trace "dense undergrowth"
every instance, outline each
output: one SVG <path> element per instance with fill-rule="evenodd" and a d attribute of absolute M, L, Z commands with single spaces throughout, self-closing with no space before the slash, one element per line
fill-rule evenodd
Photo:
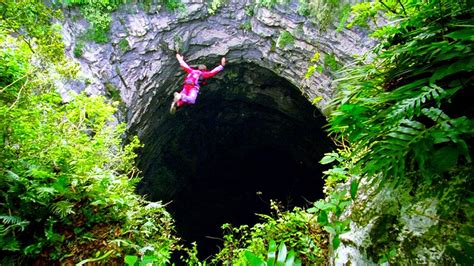
<path fill-rule="evenodd" d="M 0 174 L 0 240 L 1 264 L 48 264 L 54 261 L 60 261 L 65 263 L 97 260 L 122 261 L 125 254 L 137 254 L 153 256 L 155 261 L 163 263 L 168 261 L 178 238 L 174 236 L 172 219 L 161 204 L 148 202 L 134 193 L 137 177 L 133 149 L 139 146 L 137 139 L 133 139 L 126 147 L 121 144 L 125 125 L 115 125 L 113 117 L 115 110 L 114 104 L 101 97 L 87 97 L 83 95 L 75 95 L 74 100 L 64 104 L 55 90 L 55 80 L 62 78 L 72 78 L 78 69 L 65 58 L 58 25 L 50 23 L 59 14 L 37 1 L 9 1 L 0 4 L 1 23 L 0 28 Z"/>
<path fill-rule="evenodd" d="M 141 262 L 169 263 L 173 251 L 183 249 L 188 254 L 181 259 L 188 264 L 272 265 L 275 261 L 308 265 L 328 264 L 330 254 L 347 244 L 344 235 L 352 227 L 367 226 L 371 217 L 380 217 L 375 222 L 376 231 L 365 251 L 368 258 L 375 262 L 396 262 L 402 260 L 420 264 L 417 246 L 430 246 L 438 253 L 427 260 L 436 263 L 473 265 L 473 185 L 472 150 L 474 133 L 473 108 L 469 101 L 472 97 L 474 63 L 473 38 L 473 8 L 469 1 L 410 0 L 363 3 L 353 7 L 354 15 L 348 26 L 369 27 L 380 43 L 367 57 L 357 59 L 337 73 L 337 95 L 329 111 L 329 130 L 341 147 L 320 161 L 334 166 L 326 172 L 326 199 L 318 201 L 309 209 L 284 210 L 276 201 L 272 203 L 273 214 L 261 216 L 262 222 L 251 227 L 224 225 L 224 244 L 220 253 L 205 262 L 197 260 L 195 248 L 181 248 L 173 231 L 173 220 L 161 204 L 148 202 L 133 192 L 139 174 L 133 164 L 135 156 L 132 150 L 140 145 L 135 138 L 123 145 L 124 126 L 114 123 L 115 104 L 106 98 L 75 95 L 70 102 L 64 103 L 55 91 L 55 80 L 74 77 L 77 67 L 65 58 L 58 25 L 52 23 L 61 14 L 37 1 L 24 0 L 0 3 L 0 223 L 0 263 L 106 262 L 135 264 L 141 256 Z M 92 25 L 91 39 L 106 43 L 111 13 L 122 1 L 59 1 L 66 6 L 78 6 Z M 300 1 L 300 12 L 330 25 L 313 11 L 320 5 L 347 18 L 347 8 L 334 1 Z M 434 225 L 425 232 L 411 232 L 403 222 L 415 216 L 425 218 Z M 376 214 L 369 203 L 388 190 L 398 193 L 394 200 Z M 257 1 L 257 5 L 270 7 L 282 1 Z M 415 205 L 427 201 L 436 211 L 427 213 L 424 205 Z M 394 23 L 376 25 L 381 15 Z M 327 66 L 341 67 L 327 60 Z M 318 75 L 315 69 L 307 75 Z"/>
<path fill-rule="evenodd" d="M 381 230 L 397 230 L 409 228 L 406 217 L 416 217 L 437 224 L 427 232 L 411 232 L 412 235 L 400 233 L 372 235 L 374 244 L 368 254 L 375 261 L 387 261 L 394 262 L 402 258 L 415 263 L 422 263 L 419 250 L 414 249 L 417 245 L 430 247 L 437 252 L 437 263 L 473 264 L 473 234 L 473 194 L 471 189 L 473 184 L 472 152 L 474 132 L 473 107 L 467 100 L 472 98 L 474 59 L 473 43 L 474 30 L 473 5 L 468 1 L 434 1 L 385 1 L 358 4 L 354 8 L 357 17 L 350 23 L 368 26 L 370 22 L 375 23 L 380 10 L 384 11 L 385 16 L 398 23 L 380 26 L 372 25 L 375 29 L 372 35 L 380 40 L 379 45 L 372 50 L 371 59 L 362 58 L 353 65 L 345 67 L 338 82 L 338 94 L 333 103 L 333 109 L 330 115 L 330 131 L 338 142 L 343 144 L 337 157 L 341 163 L 331 170 L 343 173 L 328 180 L 349 180 L 371 187 L 364 190 L 368 193 L 372 188 L 375 192 L 390 189 L 397 192 L 398 207 L 389 206 L 382 214 L 380 220 L 391 219 Z M 363 226 L 374 215 L 365 210 L 368 202 L 362 199 L 354 203 L 351 217 L 354 222 Z M 426 200 L 437 203 L 435 214 L 419 208 Z M 403 237 L 410 238 L 411 247 Z M 436 247 L 443 242 L 445 247 Z"/>

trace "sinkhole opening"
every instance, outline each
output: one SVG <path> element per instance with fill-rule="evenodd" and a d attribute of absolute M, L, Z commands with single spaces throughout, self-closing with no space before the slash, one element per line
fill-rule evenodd
<path fill-rule="evenodd" d="M 270 71 L 252 64 L 241 64 L 227 67 L 225 71 L 203 87 L 195 105 L 184 107 L 172 116 L 167 113 L 167 106 L 163 107 L 162 116 L 141 141 L 145 144 L 140 156 L 139 164 L 144 176 L 137 189 L 149 199 L 169 202 L 168 209 L 174 217 L 178 234 L 188 243 L 197 241 L 200 258 L 204 258 L 217 252 L 222 243 L 221 224 L 228 223 L 237 226 L 244 224 L 252 225 L 260 221 L 256 213 L 270 214 L 270 199 L 276 200 L 289 209 L 295 206 L 307 206 L 312 202 L 323 197 L 323 184 L 322 173 L 326 168 L 318 163 L 324 153 L 333 150 L 333 144 L 323 129 L 326 124 L 324 116 L 289 82 Z"/>

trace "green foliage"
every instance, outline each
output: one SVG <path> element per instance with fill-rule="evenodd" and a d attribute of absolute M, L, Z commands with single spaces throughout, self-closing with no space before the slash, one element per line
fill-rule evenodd
<path fill-rule="evenodd" d="M 462 26 L 466 21 L 454 21 L 445 26 L 443 21 L 437 20 L 417 28 L 421 16 L 427 15 L 416 13 L 398 27 L 387 26 L 374 33 L 383 37 L 389 31 L 393 33 L 385 37 L 378 49 L 380 54 L 376 61 L 370 64 L 346 71 L 347 78 L 340 80 L 340 87 L 344 88 L 337 100 L 340 105 L 331 117 L 331 131 L 347 136 L 352 145 L 352 155 L 359 158 L 356 165 L 365 174 L 371 175 L 382 172 L 384 177 L 404 177 L 405 173 L 414 171 L 429 179 L 448 169 L 439 169 L 437 165 L 429 162 L 444 152 L 446 157 L 460 156 L 460 163 L 470 163 L 471 159 L 468 149 L 467 139 L 474 134 L 472 120 L 457 113 L 450 102 L 472 81 L 468 78 L 474 69 L 474 55 L 468 47 L 473 43 L 465 38 L 452 38 L 448 41 L 449 36 L 465 30 Z M 456 5 L 445 4 L 445 8 L 454 12 L 461 12 Z M 431 16 L 444 16 L 433 11 Z M 411 10 L 411 6 L 407 4 L 406 9 Z M 452 13 L 448 12 L 446 16 L 452 17 Z M 409 25 L 414 28 L 407 32 Z M 442 32 L 439 27 L 446 27 Z"/>
<path fill-rule="evenodd" d="M 169 10 L 173 10 L 184 9 L 185 7 L 181 0 L 161 0 L 161 3 Z"/>
<path fill-rule="evenodd" d="M 168 235 L 172 232 L 171 219 L 160 204 L 148 203 L 133 193 L 136 180 L 133 176 L 133 148 L 138 146 L 136 140 L 122 149 L 120 136 L 124 129 L 123 125 L 117 129 L 107 125 L 114 110 L 99 97 L 92 98 L 79 95 L 74 101 L 62 106 L 60 100 L 54 93 L 44 93 L 38 96 L 34 96 L 9 111 L 2 109 L 1 115 L 4 122 L 0 125 L 4 130 L 4 142 L 8 143 L 1 154 L 2 162 L 0 169 L 7 169 L 19 178 L 5 180 L 2 184 L 2 191 L 9 191 L 1 197 L 5 203 L 1 208 L 1 214 L 10 213 L 36 225 L 22 232 L 11 227 L 5 238 L 20 242 L 19 252 L 34 255 L 49 251 L 52 260 L 58 260 L 65 254 L 69 254 L 75 258 L 84 258 L 92 256 L 96 250 L 111 251 L 114 257 L 124 252 L 137 251 L 147 246 L 152 253 L 160 256 L 160 261 L 169 260 L 169 250 L 174 240 L 160 235 Z M 46 234 L 37 224 L 49 224 Z"/>
<path fill-rule="evenodd" d="M 314 105 L 318 104 L 322 99 L 323 101 L 323 97 L 321 96 L 317 96 L 310 102 Z"/>
<path fill-rule="evenodd" d="M 105 0 L 95 1 L 73 0 L 58 0 L 54 2 L 56 5 L 60 3 L 64 6 L 68 7 L 72 6 L 76 6 L 80 8 L 81 12 L 90 24 L 89 28 L 83 36 L 88 40 L 94 41 L 98 43 L 104 43 L 108 42 L 108 34 L 110 26 L 112 19 L 110 13 L 114 11 L 123 1 L 113 1 Z"/>
<path fill-rule="evenodd" d="M 124 259 L 125 264 L 128 266 L 135 266 L 158 265 L 164 265 L 163 261 L 158 258 L 157 256 L 149 255 L 141 256 L 141 257 L 133 255 L 126 255 Z"/>
<path fill-rule="evenodd" d="M 336 71 L 340 69 L 341 68 L 341 64 L 336 60 L 334 53 L 330 53 L 330 54 L 325 55 L 324 60 L 324 67 L 331 71 Z"/>
<path fill-rule="evenodd" d="M 0 34 L 3 39 L 6 34 L 15 34 L 28 45 L 31 50 L 37 52 L 55 62 L 59 62 L 65 58 L 62 54 L 64 46 L 61 39 L 60 30 L 61 28 L 59 24 L 51 24 L 50 21 L 56 18 L 61 18 L 60 12 L 51 9 L 44 5 L 40 4 L 32 0 L 24 0 L 22 1 L 6 1 L 0 4 Z"/>
<path fill-rule="evenodd" d="M 124 38 L 122 39 L 118 42 L 118 45 L 121 51 L 124 53 L 130 49 L 130 47 L 129 43 L 127 39 Z"/>
<path fill-rule="evenodd" d="M 245 11 L 246 15 L 252 17 L 254 15 L 255 11 L 254 6 L 252 5 L 247 5 L 249 6 L 245 6 Z"/>
<path fill-rule="evenodd" d="M 271 44 L 270 51 L 271 52 L 275 52 L 276 50 L 277 45 L 275 41 L 272 39 L 270 39 Z"/>
<path fill-rule="evenodd" d="M 311 77 L 314 73 L 318 72 L 319 73 L 323 73 L 323 71 L 328 75 L 329 75 L 333 76 L 336 71 L 337 71 L 341 68 L 341 64 L 337 61 L 333 53 L 324 55 L 324 60 L 321 64 L 319 61 L 321 54 L 318 52 L 316 52 L 313 57 L 310 61 L 310 64 L 305 74 L 305 78 L 307 79 Z"/>
<path fill-rule="evenodd" d="M 469 25 L 473 25 L 473 7 L 467 1 L 419 1 L 382 1 L 358 4 L 353 9 L 357 15 L 349 25 L 368 26 L 371 20 L 376 27 L 376 16 L 381 14 L 398 22 L 375 28 L 372 36 L 380 39 L 380 43 L 372 52 L 372 62 L 362 61 L 355 66 L 347 67 L 341 71 L 342 78 L 337 81 L 338 95 L 334 101 L 330 118 L 330 131 L 344 148 L 322 159 L 327 163 L 336 163 L 327 173 L 326 184 L 331 195 L 338 192 L 337 185 L 350 182 L 350 196 L 357 201 L 360 179 L 368 179 L 374 188 L 403 186 L 409 188 L 410 193 L 399 197 L 399 201 L 412 201 L 425 197 L 440 197 L 440 216 L 430 218 L 448 222 L 452 225 L 440 224 L 437 230 L 453 232 L 437 240 L 448 244 L 447 255 L 460 264 L 472 264 L 472 258 L 467 251 L 473 246 L 462 239 L 472 238 L 472 205 L 465 204 L 463 199 L 473 194 L 466 187 L 472 187 L 472 149 L 474 133 L 473 109 L 465 100 L 472 98 L 473 74 L 474 70 L 473 31 Z M 392 242 L 377 242 L 375 260 L 394 262 L 401 247 Z M 418 241 L 434 237 L 422 235 Z M 387 215 L 389 221 L 397 214 Z M 407 248 L 404 253 L 412 251 Z M 325 221 L 324 214 L 321 220 Z"/>
<path fill-rule="evenodd" d="M 238 27 L 243 30 L 250 31 L 252 30 L 252 27 L 250 21 L 247 21 L 245 22 Z"/>
<path fill-rule="evenodd" d="M 317 222 L 323 227 L 325 231 L 329 233 L 332 240 L 332 246 L 334 250 L 337 249 L 340 243 L 340 239 L 339 238 L 340 234 L 347 232 L 349 228 L 350 219 L 340 219 L 341 216 L 346 207 L 350 205 L 352 201 L 352 198 L 349 198 L 346 191 L 342 190 L 338 190 L 330 194 L 327 200 L 320 200 L 314 203 L 313 207 L 307 210 L 308 212 L 317 215 Z M 356 189 L 354 192 L 351 188 L 351 196 L 356 193 Z"/>
<path fill-rule="evenodd" d="M 85 43 L 82 41 L 78 41 L 75 46 L 73 51 L 74 57 L 78 58 L 82 56 L 84 47 L 85 47 Z"/>
<path fill-rule="evenodd" d="M 316 72 L 322 73 L 323 71 L 323 67 L 321 64 L 317 64 L 317 61 L 318 63 L 320 57 L 320 53 L 318 52 L 316 52 L 310 61 L 310 65 L 305 75 L 306 80 L 307 79 L 309 78 Z"/>
<path fill-rule="evenodd" d="M 285 30 L 286 31 L 282 31 L 279 36 L 277 42 L 277 46 L 281 49 L 282 49 L 289 45 L 293 45 L 295 41 L 293 35 L 292 37 L 291 33 Z"/>
<path fill-rule="evenodd" d="M 89 97 L 77 95 L 68 103 L 63 103 L 54 86 L 58 73 L 74 74 L 68 65 L 61 61 L 64 51 L 54 47 L 62 47 L 59 40 L 51 38 L 58 35 L 41 35 L 53 26 L 50 19 L 42 20 L 41 13 L 37 20 L 24 18 L 17 31 L 22 33 L 15 38 L 6 34 L 0 35 L 0 200 L 0 247 L 3 256 L 16 264 L 20 261 L 35 261 L 41 264 L 51 264 L 59 261 L 69 264 L 74 262 L 81 264 L 105 260 L 118 262 L 124 254 L 142 254 L 154 256 L 159 263 L 167 262 L 177 240 L 173 233 L 172 219 L 161 204 L 148 202 L 134 193 L 138 170 L 134 166 L 134 149 L 140 146 L 137 138 L 130 139 L 129 145 L 123 145 L 122 135 L 125 129 L 124 125 L 113 126 L 113 114 L 117 109 L 102 97 Z M 5 22 L 28 10 L 34 12 L 41 10 L 48 14 L 47 8 L 42 2 L 22 1 L 23 5 L 9 1 L 0 5 L 4 12 L 0 29 L 4 33 L 15 33 L 15 28 Z M 35 59 L 35 66 L 29 62 Z"/>
<path fill-rule="evenodd" d="M 108 82 L 104 84 L 106 90 L 106 94 L 108 97 L 109 98 L 114 101 L 121 102 L 120 90 L 118 89 L 112 84 Z"/>
<path fill-rule="evenodd" d="M 61 28 L 60 24 L 50 22 L 62 18 L 61 13 L 50 8 L 40 2 L 32 0 L 23 0 L 21 1 L 3 1 L 0 5 L 0 41 L 3 51 L 0 60 L 4 61 L 0 67 L 1 75 L 5 75 L 0 80 L 0 86 L 4 86 L 12 82 L 23 82 L 26 76 L 19 76 L 17 71 L 25 58 L 33 56 L 38 60 L 42 60 L 43 66 L 45 69 L 54 71 L 67 77 L 74 76 L 77 71 L 77 66 L 67 61 L 64 55 L 64 46 L 60 32 Z M 7 44 L 10 42 L 15 42 L 16 39 L 23 41 L 18 48 L 12 47 Z M 4 93 L 8 94 L 13 88 L 8 88 Z M 18 80 L 11 80 L 11 76 L 17 76 Z M 31 72 L 25 71 L 24 75 L 29 75 Z M 21 61 L 18 57 L 22 57 Z"/>
<path fill-rule="evenodd" d="M 224 4 L 226 0 L 212 0 L 209 5 L 208 10 L 209 14 L 214 15 L 215 15 L 216 11 Z"/>
<path fill-rule="evenodd" d="M 235 228 L 228 224 L 222 226 L 226 233 L 224 237 L 224 246 L 214 259 L 212 263 L 229 263 L 237 265 L 245 265 L 248 261 L 246 254 L 251 253 L 255 256 L 263 260 L 268 256 L 267 248 L 273 240 L 279 243 L 285 243 L 286 247 L 295 251 L 295 257 L 301 258 L 303 264 L 308 265 L 317 265 L 327 261 L 327 233 L 323 229 L 315 220 L 315 216 L 306 212 L 300 208 L 296 208 L 292 211 L 281 211 L 279 206 L 274 202 L 272 202 L 272 209 L 276 212 L 274 217 L 266 215 L 260 215 L 263 219 L 262 223 L 258 223 L 251 228 L 245 225 Z"/>
<path fill-rule="evenodd" d="M 365 2 L 359 3 L 351 7 L 352 9 L 352 13 L 354 14 L 354 18 L 352 20 L 347 26 L 349 28 L 356 26 L 367 28 L 369 27 L 369 23 L 370 21 L 377 25 L 376 22 L 376 16 L 381 7 L 381 6 L 380 2 L 375 1 L 373 2 Z"/>
<path fill-rule="evenodd" d="M 314 22 L 318 24 L 321 29 L 325 29 L 332 23 L 337 19 L 344 21 L 347 17 L 347 12 L 346 10 L 348 5 L 342 5 L 340 0 L 299 0 L 298 5 L 298 11 L 300 14 L 309 18 Z"/>
<path fill-rule="evenodd" d="M 271 8 L 280 2 L 282 2 L 283 1 L 273 0 L 256 0 L 256 3 L 257 7 L 262 7 Z"/>
<path fill-rule="evenodd" d="M 277 252 L 277 246 L 275 241 L 271 240 L 269 244 L 267 255 L 267 260 L 265 261 L 260 258 L 249 251 L 245 251 L 245 256 L 247 260 L 247 265 L 256 266 L 263 266 L 284 265 L 301 265 L 301 259 L 295 258 L 295 254 L 294 250 L 287 251 L 286 245 L 282 242 L 279 246 Z"/>
<path fill-rule="evenodd" d="M 172 11 L 175 10 L 180 10 L 185 8 L 184 4 L 179 0 L 143 0 L 137 2 L 142 9 L 147 13 L 159 11 L 162 7 L 163 6 L 168 10 Z M 135 3 L 131 1 L 122 1 L 124 2 L 133 3 Z"/>
<path fill-rule="evenodd" d="M 340 32 L 344 28 L 351 13 L 351 5 L 349 4 L 345 4 L 340 12 L 341 12 L 340 15 L 338 27 L 336 28 L 336 32 Z"/>
<path fill-rule="evenodd" d="M 78 7 L 86 19 L 90 23 L 89 27 L 83 36 L 84 39 L 98 43 L 106 43 L 110 40 L 108 36 L 112 19 L 110 14 L 122 5 L 128 2 L 124 0 L 99 0 L 95 1 L 75 0 L 54 0 L 53 4 L 57 6 L 61 5 L 65 7 Z M 173 10 L 184 7 L 183 6 L 180 0 L 162 0 L 158 2 L 164 5 L 168 10 Z M 152 3 L 148 0 L 141 3 L 145 5 L 149 5 Z"/>

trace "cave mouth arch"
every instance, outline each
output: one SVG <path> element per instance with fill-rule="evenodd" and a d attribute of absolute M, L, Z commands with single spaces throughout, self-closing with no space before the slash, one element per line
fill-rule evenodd
<path fill-rule="evenodd" d="M 322 127 L 327 123 L 323 115 L 301 94 L 300 90 L 283 78 L 266 69 L 250 63 L 241 63 L 229 66 L 202 88 L 196 104 L 182 109 L 172 116 L 168 114 L 168 106 L 160 107 L 161 116 L 157 116 L 156 121 L 149 120 L 156 125 L 142 136 L 144 147 L 140 154 L 139 165 L 144 177 L 137 187 L 138 193 L 147 195 L 148 199 L 169 202 L 168 209 L 174 217 L 178 234 L 187 242 L 197 242 L 200 257 L 204 258 L 217 252 L 222 242 L 215 239 L 222 237 L 221 224 L 228 223 L 236 226 L 244 224 L 252 225 L 258 222 L 257 213 L 270 213 L 270 199 L 279 200 L 285 207 L 302 206 L 323 197 L 322 171 L 326 170 L 317 162 L 334 147 Z"/>

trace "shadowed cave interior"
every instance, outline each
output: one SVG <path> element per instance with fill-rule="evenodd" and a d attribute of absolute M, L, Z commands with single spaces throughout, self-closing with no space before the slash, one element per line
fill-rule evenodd
<path fill-rule="evenodd" d="M 322 173 L 326 168 L 318 163 L 325 152 L 331 151 L 333 145 L 322 127 L 327 123 L 323 115 L 301 94 L 300 90 L 273 72 L 252 64 L 235 64 L 227 67 L 224 71 L 208 81 L 203 87 L 195 105 L 182 108 L 173 116 L 168 113 L 169 104 L 158 108 L 161 116 L 153 128 L 144 134 L 142 141 L 145 145 L 140 154 L 139 165 L 144 177 L 138 186 L 138 192 L 148 196 L 148 200 L 161 200 L 165 203 L 170 202 L 167 208 L 174 217 L 178 234 L 188 243 L 197 241 L 200 258 L 204 258 L 217 252 L 222 242 L 215 239 L 222 237 L 221 224 L 230 223 L 236 226 L 244 224 L 253 225 L 259 221 L 257 213 L 270 214 L 270 199 L 278 200 L 284 207 L 307 206 L 311 202 L 323 197 L 323 186 Z M 179 74 L 176 90 L 183 79 L 184 72 Z"/>

